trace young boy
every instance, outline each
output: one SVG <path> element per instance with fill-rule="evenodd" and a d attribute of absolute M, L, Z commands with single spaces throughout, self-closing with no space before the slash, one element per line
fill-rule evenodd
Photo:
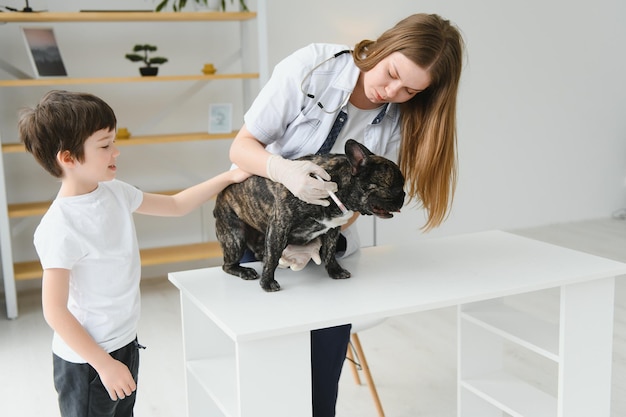
<path fill-rule="evenodd" d="M 137 336 L 137 328 L 140 312 L 140 258 L 132 212 L 161 216 L 183 216 L 198 207 L 231 183 L 240 182 L 250 175 L 240 170 L 229 171 L 171 196 L 147 193 L 116 179 L 116 159 L 120 153 L 115 144 L 116 118 L 112 108 L 99 98 L 89 94 L 63 91 L 51 91 L 44 96 L 36 107 L 22 112 L 19 122 L 19 134 L 26 148 L 49 173 L 61 180 L 59 193 L 35 232 L 34 243 L 43 268 L 42 302 L 45 319 L 54 331 L 53 342 L 54 381 L 62 417 L 133 416 L 139 359 Z"/>

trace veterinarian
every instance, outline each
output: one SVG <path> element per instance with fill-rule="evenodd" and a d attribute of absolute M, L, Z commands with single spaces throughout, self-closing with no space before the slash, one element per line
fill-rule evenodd
<path fill-rule="evenodd" d="M 458 29 L 447 20 L 433 14 L 416 14 L 405 18 L 374 41 L 362 40 L 352 49 L 345 45 L 313 44 L 294 52 L 275 67 L 271 77 L 245 115 L 245 123 L 234 140 L 230 152 L 231 161 L 245 170 L 283 184 L 297 197 L 312 204 L 329 205 L 328 193 L 336 184 L 315 179 L 310 174 L 316 174 L 327 180 L 331 179 L 324 170 L 312 163 L 291 160 L 304 155 L 319 153 L 343 153 L 346 140 L 353 137 L 375 153 L 397 161 L 406 179 L 407 194 L 426 209 L 428 217 L 423 229 L 428 230 L 442 223 L 450 207 L 456 183 L 456 100 L 462 66 L 464 44 Z M 317 417 L 334 416 L 340 375 L 349 340 L 351 325 L 313 331 L 311 335 L 313 415 Z M 319 263 L 319 241 L 314 241 L 305 247 L 286 247 L 281 263 L 300 270 L 312 258 Z M 343 226 L 338 249 L 345 257 L 360 247 L 355 227 L 351 227 L 356 215 Z"/>
<path fill-rule="evenodd" d="M 60 191 L 35 231 L 34 243 L 43 268 L 42 302 L 45 319 L 53 330 L 53 373 L 62 417 L 118 416 L 131 417 L 133 412 L 139 363 L 139 344 L 137 338 L 137 328 L 140 311 L 140 259 L 132 212 L 161 216 L 181 216 L 200 206 L 228 185 L 246 179 L 250 175 L 238 169 L 226 172 L 171 196 L 145 193 L 130 185 L 116 179 L 116 159 L 120 153 L 115 144 L 116 117 L 113 111 L 103 100 L 89 94 L 52 90 L 44 96 L 36 107 L 22 111 L 19 122 L 19 134 L 26 148 L 47 171 L 61 182 Z"/>

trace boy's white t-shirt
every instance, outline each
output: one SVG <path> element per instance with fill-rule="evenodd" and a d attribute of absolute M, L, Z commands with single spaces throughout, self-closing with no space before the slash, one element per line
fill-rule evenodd
<path fill-rule="evenodd" d="M 56 198 L 36 229 L 34 236 L 34 243 L 43 268 L 61 268 L 70 270 L 70 283 L 68 309 L 101 347 L 108 353 L 118 349 L 135 340 L 140 312 L 140 300 L 139 287 L 141 268 L 139 251 L 132 213 L 140 206 L 144 194 L 135 187 L 117 180 L 100 183 L 97 189 L 85 195 Z M 55 333 L 53 337 L 53 353 L 67 361 L 77 363 L 86 363 L 84 359 L 74 351 Z"/>

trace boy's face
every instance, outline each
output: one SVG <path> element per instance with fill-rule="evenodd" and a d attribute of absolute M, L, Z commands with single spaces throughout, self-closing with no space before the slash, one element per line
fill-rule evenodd
<path fill-rule="evenodd" d="M 77 173 L 84 181 L 98 183 L 96 182 L 107 181 L 115 179 L 116 171 L 116 159 L 120 152 L 115 144 L 115 140 L 116 134 L 114 130 L 103 129 L 93 133 L 84 143 L 84 158 L 82 162 L 77 162 Z"/>

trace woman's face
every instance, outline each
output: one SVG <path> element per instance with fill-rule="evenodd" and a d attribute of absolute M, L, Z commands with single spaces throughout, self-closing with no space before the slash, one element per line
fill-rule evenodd
<path fill-rule="evenodd" d="M 400 52 L 394 52 L 382 60 L 373 68 L 365 73 L 363 78 L 365 95 L 371 103 L 402 103 L 407 101 L 428 87 L 431 81 L 429 73 L 417 65 Z"/>

